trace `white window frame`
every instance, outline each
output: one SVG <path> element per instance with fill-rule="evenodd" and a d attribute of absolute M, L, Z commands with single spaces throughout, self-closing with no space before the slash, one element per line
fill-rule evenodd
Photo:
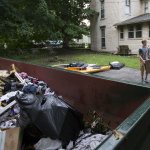
<path fill-rule="evenodd" d="M 131 2 L 130 0 L 126 0 L 126 6 L 129 6 L 130 8 Z"/>
<path fill-rule="evenodd" d="M 126 0 L 125 3 L 125 14 L 130 15 L 131 13 L 131 0 Z"/>
<path fill-rule="evenodd" d="M 101 13 L 100 16 L 101 14 L 101 19 L 105 19 L 105 5 L 104 0 L 99 1 L 101 2 Z"/>
<path fill-rule="evenodd" d="M 134 26 L 130 26 L 129 25 L 128 30 L 128 38 L 131 39 L 135 38 L 135 35 Z M 129 37 L 129 33 L 133 33 L 133 37 Z M 133 30 L 129 30 L 131 27 L 133 28 Z"/>
<path fill-rule="evenodd" d="M 145 0 L 144 3 L 144 13 L 148 13 L 149 8 L 148 5 L 148 0 Z"/>
<path fill-rule="evenodd" d="M 124 27 L 122 25 L 120 28 L 120 40 L 123 40 L 124 38 Z M 123 34 L 123 38 L 122 36 Z"/>
<path fill-rule="evenodd" d="M 102 49 L 106 49 L 106 27 L 105 26 L 101 26 L 100 28 L 101 32 L 101 47 Z M 104 44 L 104 45 L 103 46 L 103 44 Z"/>
<path fill-rule="evenodd" d="M 135 28 L 135 38 L 142 38 L 142 29 L 142 25 L 136 25 Z M 137 33 L 140 32 L 141 32 L 141 37 L 137 37 Z M 141 27 L 141 29 L 140 30 L 136 28 L 139 26 Z"/>
<path fill-rule="evenodd" d="M 128 39 L 135 39 L 142 38 L 143 34 L 143 30 L 142 25 L 138 24 L 140 25 L 134 25 L 135 26 L 132 25 L 128 27 Z M 137 32 L 141 32 L 141 37 L 137 37 Z M 129 33 L 133 33 L 133 37 L 129 37 Z M 136 27 L 141 26 L 141 29 L 139 30 L 136 29 L 138 28 Z M 129 31 L 129 27 L 130 29 L 132 26 L 133 30 L 131 31 Z"/>
<path fill-rule="evenodd" d="M 149 39 L 150 37 L 150 23 L 149 25 Z"/>

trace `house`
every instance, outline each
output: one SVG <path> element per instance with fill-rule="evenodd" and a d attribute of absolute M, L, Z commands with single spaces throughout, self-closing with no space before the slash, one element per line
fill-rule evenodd
<path fill-rule="evenodd" d="M 137 54 L 138 50 L 141 45 L 141 40 L 143 39 L 147 39 L 149 45 L 150 39 L 150 0 L 92 0 L 91 3 L 90 7 L 97 12 L 98 12 L 98 15 L 93 15 L 91 18 L 91 49 L 95 51 L 108 51 L 112 52 L 117 51 L 120 46 L 124 45 L 128 45 L 129 48 L 133 54 Z"/>
<path fill-rule="evenodd" d="M 82 35 L 82 38 L 80 39 L 73 39 L 75 43 L 80 44 L 90 44 L 91 42 L 90 35 Z"/>
<path fill-rule="evenodd" d="M 73 41 L 77 44 L 86 44 L 84 45 L 88 44 L 87 45 L 91 44 L 91 38 L 89 33 L 89 35 L 85 35 L 83 34 L 81 39 L 73 39 Z M 90 21 L 86 19 L 85 18 L 82 22 L 88 27 L 90 26 Z"/>

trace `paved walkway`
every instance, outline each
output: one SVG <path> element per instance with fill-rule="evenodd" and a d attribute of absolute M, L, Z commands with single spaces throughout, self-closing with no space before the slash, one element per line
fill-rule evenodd
<path fill-rule="evenodd" d="M 142 83 L 141 81 L 141 77 L 140 72 L 139 70 L 125 67 L 119 70 L 111 70 L 103 72 L 97 73 L 94 74 L 94 75 L 107 78 L 112 79 L 119 81 L 122 81 L 139 85 L 144 86 L 150 87 L 150 76 L 149 74 L 148 79 L 149 83 Z"/>

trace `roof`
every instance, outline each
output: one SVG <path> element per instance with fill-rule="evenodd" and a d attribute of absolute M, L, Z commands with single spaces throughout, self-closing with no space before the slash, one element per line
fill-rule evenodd
<path fill-rule="evenodd" d="M 133 24 L 145 22 L 149 22 L 150 20 L 150 13 L 145 13 L 147 14 L 143 14 L 138 16 L 124 21 L 116 24 L 113 26 L 119 26 Z"/>

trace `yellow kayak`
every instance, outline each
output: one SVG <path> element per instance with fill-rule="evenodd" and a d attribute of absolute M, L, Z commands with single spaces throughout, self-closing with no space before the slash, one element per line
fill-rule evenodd
<path fill-rule="evenodd" d="M 74 71 L 85 73 L 93 73 L 105 71 L 110 70 L 110 66 L 102 66 L 102 67 L 94 69 L 95 68 L 89 67 L 84 68 L 86 69 L 82 69 L 79 67 L 68 67 L 64 69 Z"/>

